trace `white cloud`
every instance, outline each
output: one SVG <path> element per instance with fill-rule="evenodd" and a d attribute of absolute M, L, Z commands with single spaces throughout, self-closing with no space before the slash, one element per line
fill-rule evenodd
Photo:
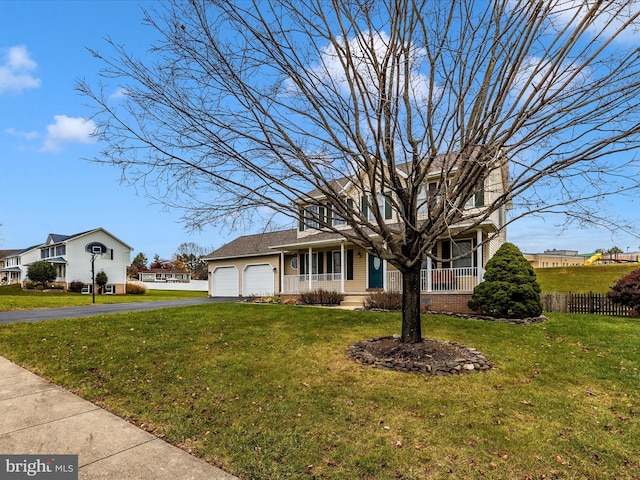
<path fill-rule="evenodd" d="M 96 126 L 94 122 L 89 119 L 69 117 L 65 115 L 54 115 L 55 123 L 47 125 L 47 135 L 41 151 L 46 152 L 58 152 L 63 144 L 76 143 L 88 144 L 95 143 L 96 138 L 93 136 L 96 130 Z"/>
<path fill-rule="evenodd" d="M 6 91 L 19 92 L 29 88 L 35 88 L 39 87 L 41 83 L 40 79 L 32 74 L 37 68 L 37 64 L 30 57 L 29 53 L 25 45 L 19 45 L 8 48 L 0 58 L 0 94 Z"/>
<path fill-rule="evenodd" d="M 595 36 L 603 33 L 603 39 L 607 39 L 613 35 L 631 18 L 636 15 L 640 8 L 640 0 L 630 0 L 620 9 L 620 2 L 604 2 L 597 17 L 586 31 Z M 552 7 L 557 21 L 562 24 L 567 24 L 571 23 L 577 26 L 591 8 L 597 3 L 596 0 L 557 0 Z M 640 20 L 636 19 L 632 24 L 616 36 L 616 41 L 626 43 L 635 42 L 640 25 Z"/>
<path fill-rule="evenodd" d="M 128 90 L 122 87 L 118 87 L 113 93 L 109 95 L 109 99 L 112 100 L 117 100 L 125 97 L 128 96 Z"/>
<path fill-rule="evenodd" d="M 13 136 L 22 138 L 29 141 L 35 139 L 40 136 L 38 132 L 32 131 L 31 132 L 19 131 L 13 128 L 9 128 L 4 130 L 5 133 L 10 135 Z"/>
<path fill-rule="evenodd" d="M 383 64 L 391 41 L 388 35 L 384 32 L 365 31 L 359 36 L 347 40 L 350 58 L 364 89 L 375 99 L 380 95 L 379 72 L 375 70 L 371 56 L 376 55 L 378 65 Z M 350 94 L 350 88 L 344 64 L 345 48 L 336 49 L 333 44 L 329 44 L 320 51 L 320 57 L 317 65 L 310 67 L 310 78 L 317 78 L 322 84 L 331 85 L 330 90 L 335 91 L 347 98 Z M 425 54 L 423 49 L 413 48 L 409 53 L 409 59 L 402 58 L 401 61 L 409 60 L 410 68 L 410 75 L 409 84 L 412 99 L 420 103 L 426 102 L 429 96 L 429 78 L 424 74 L 418 71 L 420 60 Z M 285 93 L 297 94 L 297 88 L 289 78 L 285 83 Z M 401 86 L 403 83 L 402 74 L 391 70 L 390 65 L 388 78 L 394 78 Z M 345 45 L 345 38 L 338 39 L 339 44 Z M 353 78 L 354 72 L 349 71 L 348 75 Z"/>

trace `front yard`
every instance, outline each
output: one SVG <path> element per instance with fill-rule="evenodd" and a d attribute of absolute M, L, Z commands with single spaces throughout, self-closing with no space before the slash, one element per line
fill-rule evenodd
<path fill-rule="evenodd" d="M 53 290 L 44 292 L 36 290 L 24 290 L 15 284 L 10 286 L 0 286 L 0 311 L 19 310 L 41 308 L 54 308 L 87 305 L 92 304 L 92 295 Z M 173 291 L 149 290 L 143 295 L 95 295 L 96 304 L 105 304 L 167 300 L 194 297 L 207 296 L 207 292 L 193 291 Z"/>
<path fill-rule="evenodd" d="M 348 479 L 518 478 L 640 478 L 640 420 L 640 323 L 637 319 L 551 314 L 547 323 L 525 326 L 425 315 L 423 321 L 424 337 L 457 341 L 479 349 L 497 366 L 493 371 L 446 377 L 403 374 L 363 366 L 346 359 L 347 346 L 359 340 L 400 332 L 400 314 L 326 309 L 279 305 L 215 304 L 192 307 L 0 327 L 0 354 L 242 478 L 260 479 L 309 478 Z"/>

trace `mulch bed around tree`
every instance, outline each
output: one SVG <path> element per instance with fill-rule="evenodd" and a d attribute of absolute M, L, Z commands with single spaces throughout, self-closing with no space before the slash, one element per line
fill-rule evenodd
<path fill-rule="evenodd" d="M 349 347 L 348 356 L 352 359 L 367 365 L 404 372 L 411 372 L 434 375 L 450 375 L 491 369 L 493 365 L 482 353 L 470 347 L 452 342 L 444 342 L 432 339 L 426 339 L 418 343 L 401 343 L 398 335 L 365 340 L 357 342 Z"/>

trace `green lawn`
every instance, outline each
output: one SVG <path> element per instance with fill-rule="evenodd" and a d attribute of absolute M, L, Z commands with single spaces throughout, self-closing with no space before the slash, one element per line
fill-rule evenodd
<path fill-rule="evenodd" d="M 598 293 L 606 293 L 617 280 L 626 274 L 636 269 L 640 268 L 640 264 L 619 264 L 615 265 L 601 265 L 566 267 L 542 268 L 535 270 L 538 281 L 544 293 L 587 293 L 591 292 Z"/>
<path fill-rule="evenodd" d="M 84 305 L 92 304 L 92 295 L 85 295 L 77 293 L 58 291 L 23 290 L 15 286 L 1 286 L 0 291 L 0 311 L 16 310 L 40 308 L 53 308 Z M 160 300 L 168 300 L 184 298 L 206 296 L 208 292 L 148 290 L 145 295 L 95 295 L 96 304 L 107 304 L 133 302 L 144 302 Z"/>
<path fill-rule="evenodd" d="M 449 377 L 427 377 L 368 368 L 346 359 L 347 346 L 355 341 L 400 332 L 400 314 L 273 305 L 212 304 L 193 307 L 25 324 L 0 326 L 0 354 L 32 370 L 244 479 L 445 479 L 640 478 L 640 323 L 638 319 L 551 314 L 545 324 L 522 326 L 428 315 L 423 320 L 425 337 L 453 340 L 478 348 L 497 365 L 494 371 Z"/>

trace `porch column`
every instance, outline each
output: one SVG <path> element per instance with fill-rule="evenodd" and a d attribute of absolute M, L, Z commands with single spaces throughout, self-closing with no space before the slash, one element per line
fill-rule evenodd
<path fill-rule="evenodd" d="M 340 247 L 341 269 L 341 274 L 340 278 L 341 286 L 341 293 L 345 293 L 345 273 L 346 269 L 345 254 L 344 242 L 341 242 Z"/>
<path fill-rule="evenodd" d="M 285 258 L 284 251 L 280 251 L 280 289 L 279 287 L 280 293 L 283 293 L 285 276 Z"/>
<path fill-rule="evenodd" d="M 432 292 L 432 269 L 433 271 L 432 259 L 431 257 L 427 257 L 427 292 Z"/>
<path fill-rule="evenodd" d="M 478 229 L 476 233 L 477 235 L 477 242 L 476 259 L 477 269 L 478 283 L 482 282 L 484 274 L 483 261 L 483 253 L 482 255 L 483 250 L 482 239 L 482 230 Z"/>
<path fill-rule="evenodd" d="M 308 252 L 308 273 L 309 277 L 308 284 L 309 291 L 313 291 L 312 282 L 312 247 L 309 247 Z"/>

